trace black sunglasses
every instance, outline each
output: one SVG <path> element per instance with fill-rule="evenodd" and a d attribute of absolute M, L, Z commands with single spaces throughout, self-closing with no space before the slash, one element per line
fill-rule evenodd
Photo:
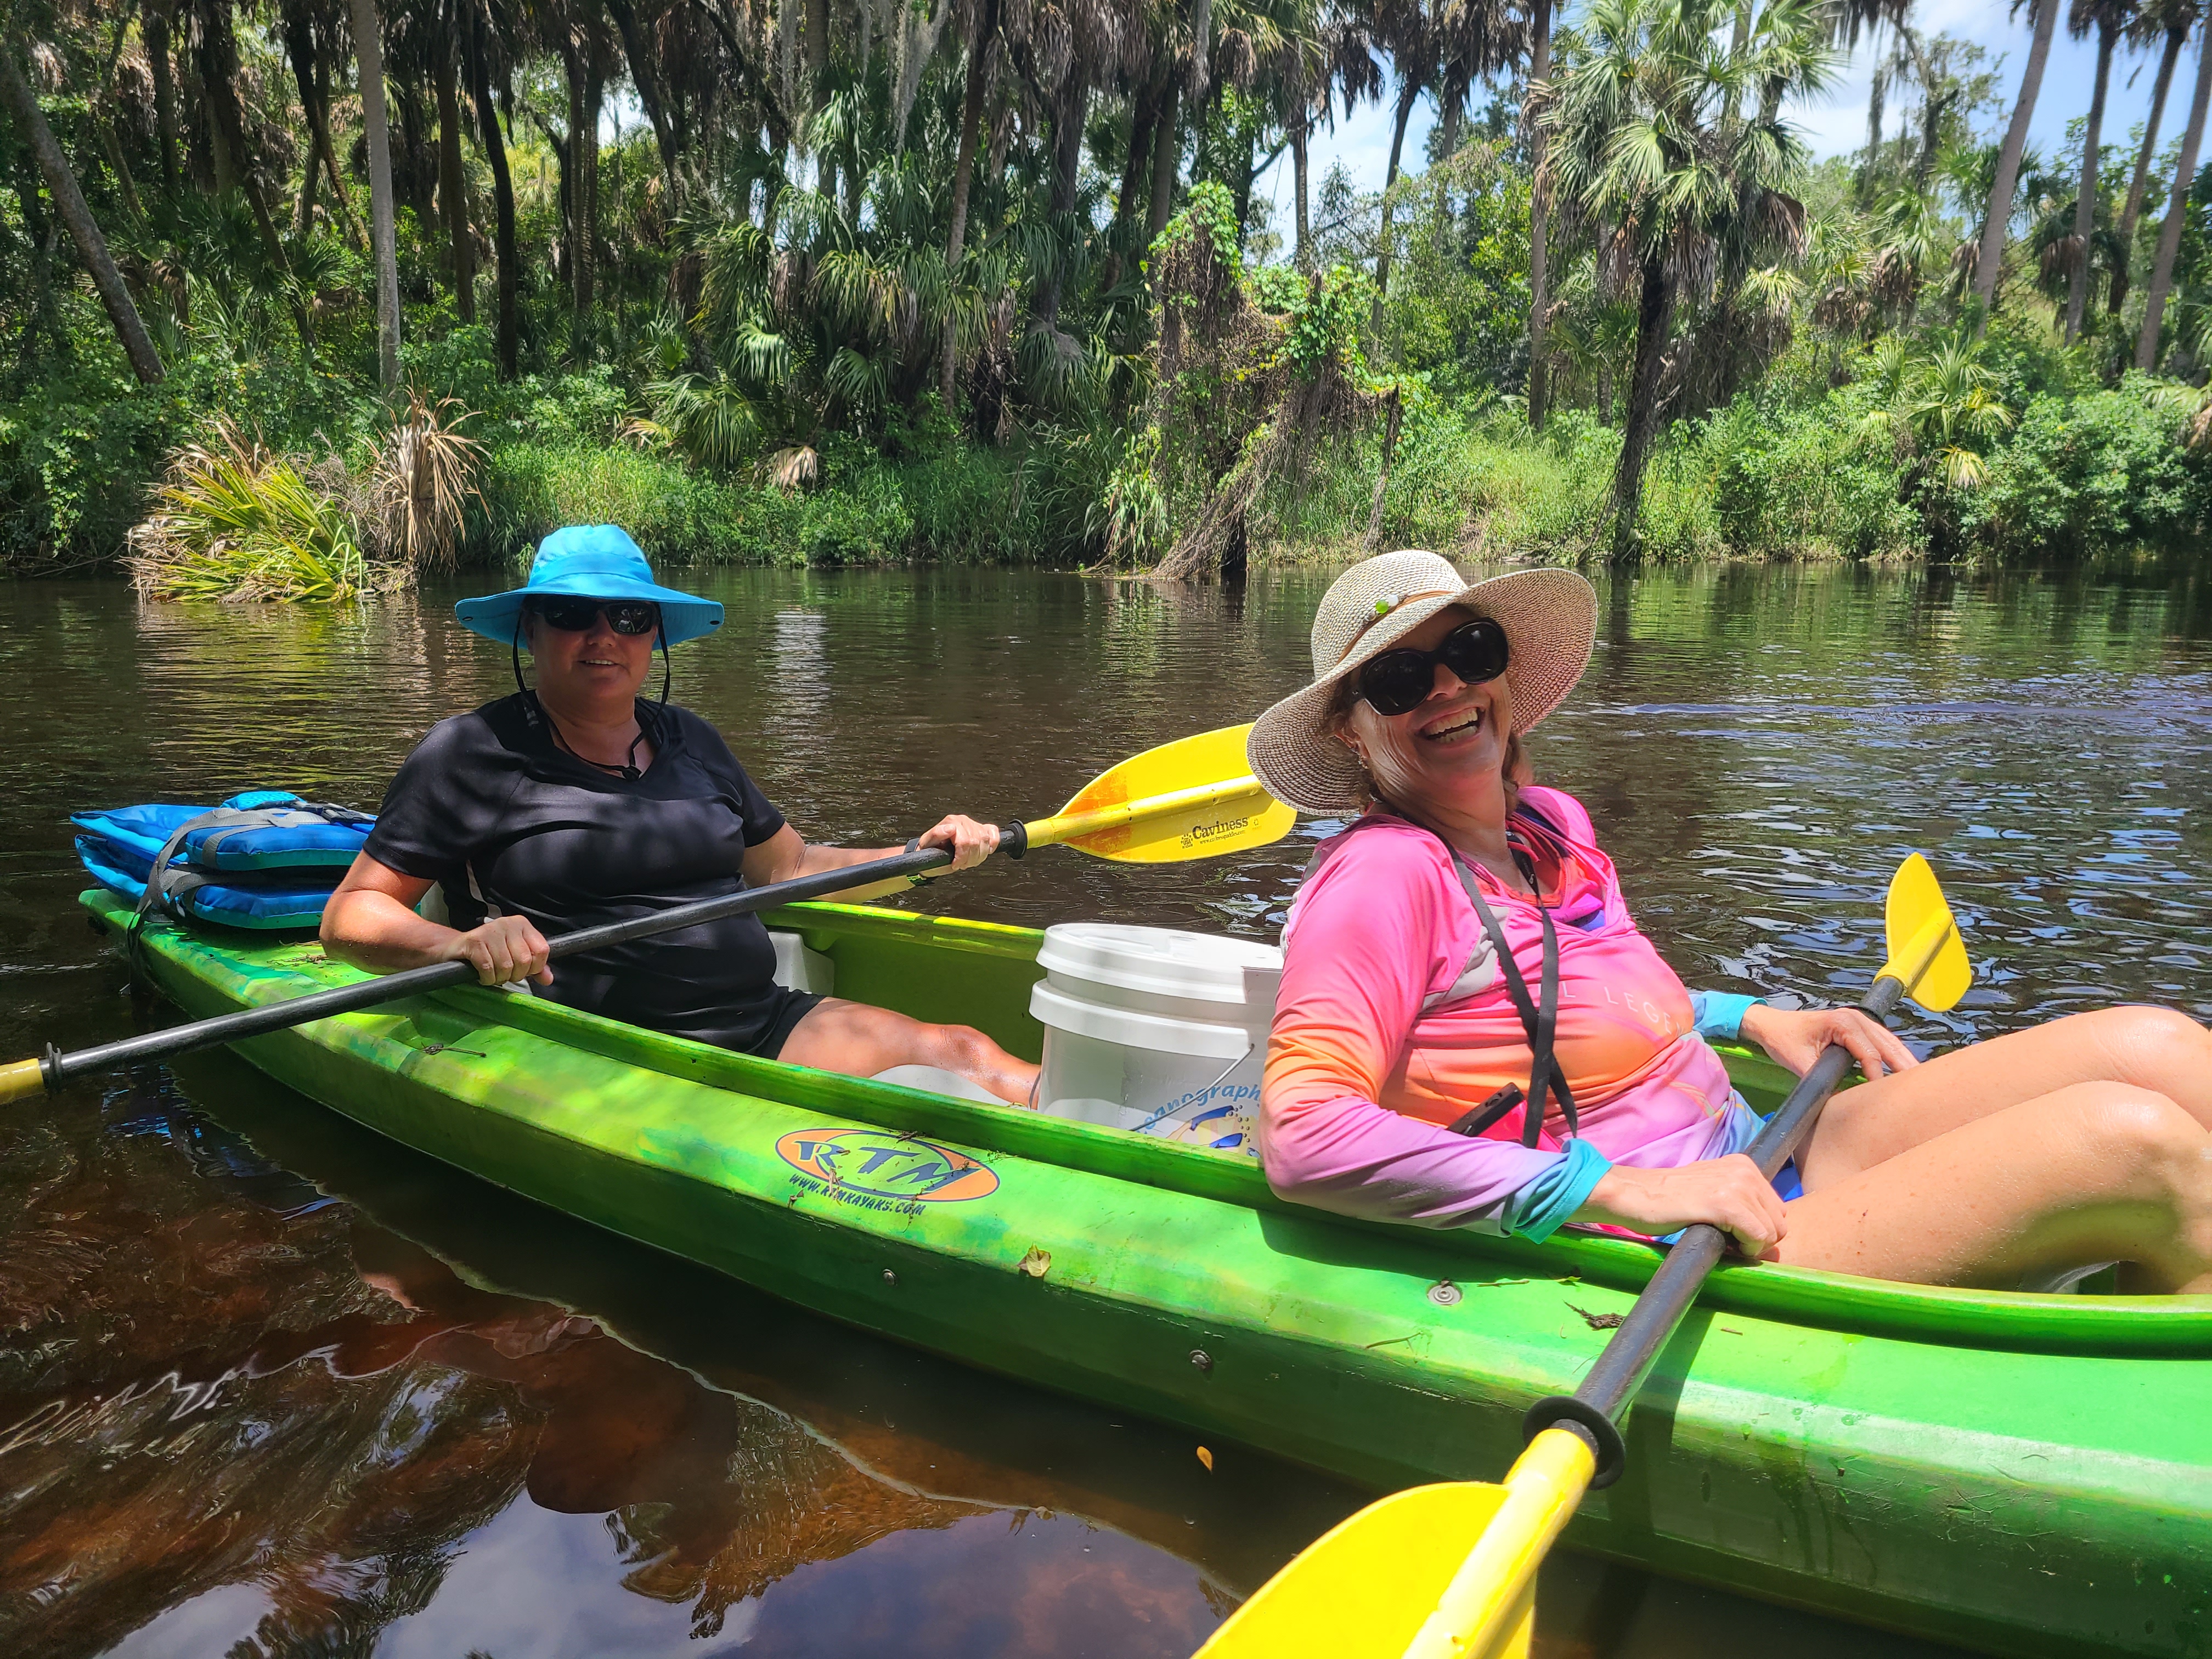
<path fill-rule="evenodd" d="M 660 623 L 659 609 L 656 603 L 644 601 L 601 600 L 582 598 L 535 599 L 528 603 L 530 612 L 559 631 L 572 633 L 586 631 L 603 612 L 611 629 L 618 635 L 635 636 L 653 632 Z"/>
<path fill-rule="evenodd" d="M 1419 707 L 1433 690 L 1435 665 L 1441 663 L 1464 684 L 1474 685 L 1494 680 L 1507 670 L 1509 657 L 1507 636 L 1498 623 L 1478 618 L 1450 630 L 1433 652 L 1403 647 L 1384 651 L 1365 663 L 1358 674 L 1357 695 L 1385 717 L 1406 714 Z"/>

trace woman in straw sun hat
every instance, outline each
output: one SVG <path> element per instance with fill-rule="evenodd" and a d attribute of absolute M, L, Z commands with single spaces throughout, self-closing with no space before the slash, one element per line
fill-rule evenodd
<path fill-rule="evenodd" d="M 2057 1283 L 2091 1264 L 2118 1260 L 2141 1291 L 2212 1291 L 2212 1035 L 2178 1012 L 2126 1007 L 2072 1017 L 1918 1063 L 1891 1032 L 1852 1009 L 1788 1012 L 1742 996 L 1692 995 L 1637 927 L 1586 812 L 1570 794 L 1531 784 L 1521 740 L 1567 696 L 1593 649 L 1595 594 L 1579 574 L 1532 568 L 1471 583 L 1435 554 L 1403 550 L 1355 564 L 1324 595 L 1312 629 L 1314 682 L 1264 713 L 1248 741 L 1253 770 L 1280 799 L 1354 822 L 1322 846 L 1284 930 L 1285 963 L 1264 1080 L 1261 1151 L 1270 1183 L 1281 1196 L 1347 1214 L 1542 1237 L 1571 1221 L 1664 1235 L 1696 1221 L 1721 1225 L 1751 1255 L 1877 1277 L 2007 1286 Z M 1831 1040 L 1844 1045 L 1871 1081 L 1834 1101 L 1795 1164 L 1769 1184 L 1743 1152 L 1759 1127 L 1706 1040 L 1742 1035 L 1801 1074 Z"/>

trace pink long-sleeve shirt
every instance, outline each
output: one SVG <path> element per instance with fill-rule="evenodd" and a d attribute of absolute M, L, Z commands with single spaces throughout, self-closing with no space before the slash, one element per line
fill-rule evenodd
<path fill-rule="evenodd" d="M 1281 1196 L 1342 1213 L 1542 1237 L 1577 1207 L 1611 1163 L 1668 1168 L 1736 1152 L 1756 1133 L 1757 1120 L 1734 1094 L 1723 1063 L 1695 1030 L 1690 994 L 1636 927 L 1584 810 L 1563 791 L 1527 787 L 1508 833 L 1532 855 L 1558 933 L 1559 985 L 1555 1055 L 1577 1104 L 1583 1151 L 1561 1147 L 1565 1118 L 1554 1098 L 1536 1149 L 1522 1146 L 1520 1109 L 1481 1136 L 1455 1135 L 1445 1128 L 1508 1083 L 1528 1086 L 1532 1054 L 1492 946 L 1440 841 L 1430 832 L 1379 810 L 1322 848 L 1319 866 L 1297 896 L 1283 938 L 1285 962 L 1264 1075 L 1260 1152 L 1271 1187 Z M 1474 872 L 1534 999 L 1540 983 L 1543 935 L 1534 902 L 1511 893 L 1479 865 Z"/>

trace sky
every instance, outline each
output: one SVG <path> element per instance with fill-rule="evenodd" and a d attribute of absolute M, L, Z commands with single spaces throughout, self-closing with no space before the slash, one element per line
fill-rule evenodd
<path fill-rule="evenodd" d="M 1913 11 L 1913 26 L 1926 34 L 1947 33 L 1977 42 L 2004 60 L 1998 71 L 2003 115 L 1987 118 L 2001 131 L 2016 95 L 2032 40 L 2025 10 L 2015 22 L 2003 0 L 1921 0 Z M 2050 155 L 2063 149 L 2067 123 L 2087 113 L 2095 73 L 2095 38 L 2075 42 L 2068 37 L 2062 12 L 2032 121 L 2029 143 Z M 1832 92 L 1792 112 L 1818 159 L 1863 148 L 1876 46 L 1864 35 Z M 1312 187 L 1315 191 L 1331 164 L 1340 160 L 1361 191 L 1380 190 L 1387 170 L 1395 88 L 1382 103 L 1364 106 L 1330 132 L 1317 133 L 1311 145 Z M 2124 144 L 2129 130 L 2147 118 L 2158 53 L 2130 54 L 2124 45 L 2115 58 L 2106 118 L 2106 144 Z M 1294 220 L 1291 169 L 1287 153 L 1255 189 L 1274 203 L 1273 225 L 1287 240 Z M 2185 48 L 2175 72 L 2161 131 L 2161 147 L 2179 132 L 2186 114 L 2195 53 Z M 1409 123 L 1402 166 L 1419 167 L 1434 114 L 1433 103 L 1425 99 Z M 1572 21 L 1581 7 L 1570 0 L 1565 21 Z M 1896 105 L 1885 125 L 1893 128 Z"/>

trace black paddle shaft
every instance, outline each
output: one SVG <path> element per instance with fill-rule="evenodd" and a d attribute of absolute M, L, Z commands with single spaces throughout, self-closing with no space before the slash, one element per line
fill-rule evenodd
<path fill-rule="evenodd" d="M 478 977 L 473 963 L 459 960 L 436 963 L 64 1054 L 51 1048 L 40 1063 L 46 1088 L 51 1091 L 72 1078 L 136 1061 L 153 1060 L 255 1036 L 319 1018 L 352 1012 L 401 997 L 472 982 Z M 950 851 L 933 847 L 754 888 L 563 935 L 548 941 L 548 957 L 555 959 L 927 870 L 951 862 Z"/>
<path fill-rule="evenodd" d="M 1591 1488 L 1602 1488 L 1617 1480 L 1626 1462 L 1626 1445 L 1617 1422 L 1723 1253 L 1729 1235 L 1711 1224 L 1695 1224 L 1684 1230 L 1575 1393 L 1536 1401 L 1524 1418 L 1524 1436 L 1530 1439 L 1551 1426 L 1567 1427 L 1590 1443 L 1598 1461 Z M 1763 1176 L 1771 1179 L 1795 1152 L 1852 1060 L 1841 1044 L 1830 1043 L 1747 1150 Z M 1877 1021 L 1883 1020 L 1904 994 L 1904 985 L 1886 975 L 1878 979 L 1859 1009 Z"/>

